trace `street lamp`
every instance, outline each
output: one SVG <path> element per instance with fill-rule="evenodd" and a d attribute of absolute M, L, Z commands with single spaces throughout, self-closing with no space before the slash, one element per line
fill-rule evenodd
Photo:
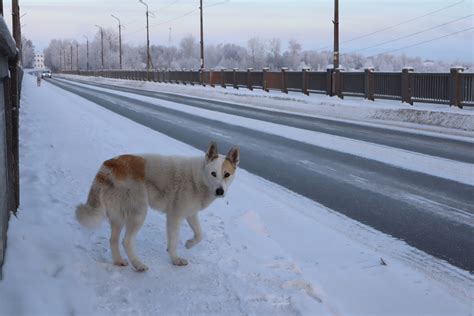
<path fill-rule="evenodd" d="M 122 69 L 122 48 L 121 31 L 121 27 L 122 27 L 120 19 L 115 16 L 112 13 L 111 15 L 112 17 L 118 21 L 119 25 L 119 59 L 120 69 Z"/>
<path fill-rule="evenodd" d="M 94 25 L 100 29 L 101 39 L 101 66 L 103 70 L 104 68 L 104 54 L 103 37 L 103 28 L 101 26 L 97 25 Z"/>
<path fill-rule="evenodd" d="M 148 6 L 143 0 L 139 0 L 139 2 L 146 6 L 146 19 L 147 37 L 147 70 L 149 71 L 151 68 L 151 62 L 150 49 L 149 30 L 149 11 Z"/>
<path fill-rule="evenodd" d="M 89 70 L 89 41 L 87 36 L 83 35 L 83 36 L 86 40 L 86 70 Z"/>

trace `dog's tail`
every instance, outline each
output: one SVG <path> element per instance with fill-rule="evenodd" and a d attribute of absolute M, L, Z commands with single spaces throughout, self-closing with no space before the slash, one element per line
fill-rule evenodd
<path fill-rule="evenodd" d="M 98 228 L 105 216 L 105 211 L 102 202 L 101 196 L 102 186 L 104 185 L 103 181 L 100 181 L 105 179 L 104 174 L 99 171 L 95 178 L 93 182 L 88 196 L 87 203 L 78 205 L 75 212 L 77 220 L 84 226 L 91 229 Z"/>

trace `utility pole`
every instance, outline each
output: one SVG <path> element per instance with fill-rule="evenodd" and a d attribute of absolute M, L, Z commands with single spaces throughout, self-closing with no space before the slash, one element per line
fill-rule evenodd
<path fill-rule="evenodd" d="M 83 37 L 86 38 L 86 70 L 89 70 L 89 44 L 88 37 L 84 35 Z"/>
<path fill-rule="evenodd" d="M 333 22 L 334 26 L 334 42 L 333 61 L 333 68 L 334 70 L 339 68 L 339 16 L 339 0 L 335 0 L 334 9 L 334 18 Z"/>
<path fill-rule="evenodd" d="M 101 68 L 104 69 L 104 54 L 103 37 L 103 28 L 101 26 L 97 25 L 94 25 L 100 29 L 101 41 Z"/>
<path fill-rule="evenodd" d="M 78 49 L 79 45 L 77 41 L 76 44 L 76 70 L 79 71 L 79 47 Z"/>
<path fill-rule="evenodd" d="M 119 59 L 120 71 L 122 68 L 122 47 L 121 30 L 121 23 L 120 19 L 115 16 L 112 14 L 111 16 L 118 21 L 119 25 Z"/>
<path fill-rule="evenodd" d="M 61 57 L 62 62 L 61 65 L 62 70 L 65 70 L 66 68 L 66 62 L 65 58 L 64 49 L 61 49 L 60 55 Z"/>
<path fill-rule="evenodd" d="M 203 70 L 204 68 L 204 44 L 203 25 L 203 7 L 202 0 L 200 0 L 200 57 L 201 55 L 200 62 L 200 69 Z"/>
<path fill-rule="evenodd" d="M 149 11 L 148 6 L 143 0 L 139 0 L 139 2 L 146 6 L 146 19 L 147 37 L 147 71 L 150 71 L 152 66 L 151 56 L 150 51 L 149 29 Z"/>
<path fill-rule="evenodd" d="M 21 31 L 20 14 L 20 10 L 18 2 L 18 0 L 12 0 L 12 24 L 13 36 L 16 42 L 16 46 L 20 51 L 22 46 L 21 39 Z M 20 61 L 21 63 L 21 55 L 23 54 L 19 54 Z"/>
<path fill-rule="evenodd" d="M 72 72 L 73 68 L 73 46 L 71 42 L 70 49 L 70 69 Z"/>

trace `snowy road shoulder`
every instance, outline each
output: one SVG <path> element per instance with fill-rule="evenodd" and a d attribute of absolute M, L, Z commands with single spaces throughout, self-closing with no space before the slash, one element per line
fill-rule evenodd
<path fill-rule="evenodd" d="M 179 253 L 190 261 L 189 267 L 175 267 L 170 264 L 166 251 L 163 215 L 151 211 L 137 238 L 137 251 L 150 268 L 147 273 L 139 274 L 130 269 L 112 266 L 108 243 L 109 231 L 105 224 L 99 231 L 91 232 L 82 229 L 73 217 L 74 206 L 85 199 L 92 178 L 103 160 L 122 153 L 158 152 L 164 154 L 201 155 L 200 151 L 135 123 L 74 95 L 50 85 L 37 88 L 32 77 L 26 75 L 21 119 L 22 202 L 19 217 L 11 219 L 4 281 L 0 282 L 0 304 L 5 314 L 115 314 L 120 313 L 159 314 L 330 314 L 469 315 L 473 281 L 469 274 L 423 254 L 401 242 L 367 228 L 280 187 L 240 170 L 227 198 L 217 202 L 201 214 L 205 236 L 202 243 L 188 251 L 180 244 Z M 192 234 L 184 225 L 181 236 L 182 241 Z M 381 256 L 388 265 L 380 265 Z"/>

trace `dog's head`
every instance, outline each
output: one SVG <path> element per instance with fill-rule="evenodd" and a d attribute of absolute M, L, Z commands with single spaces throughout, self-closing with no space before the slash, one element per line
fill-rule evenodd
<path fill-rule="evenodd" d="M 227 156 L 219 155 L 216 142 L 211 142 L 205 154 L 205 178 L 207 181 L 209 187 L 215 196 L 220 197 L 225 196 L 227 190 L 234 178 L 239 163 L 240 155 L 239 147 L 234 147 L 228 152 Z"/>

